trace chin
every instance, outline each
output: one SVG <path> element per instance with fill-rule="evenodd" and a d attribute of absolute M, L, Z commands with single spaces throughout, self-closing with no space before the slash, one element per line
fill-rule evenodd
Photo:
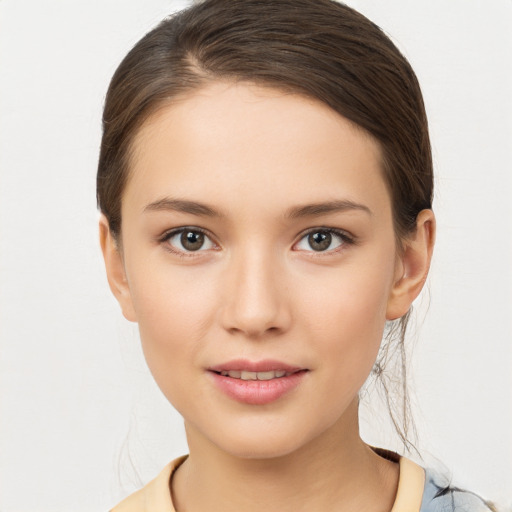
<path fill-rule="evenodd" d="M 209 432 L 208 438 L 219 450 L 234 457 L 244 459 L 273 459 L 286 456 L 299 451 L 313 444 L 322 437 L 323 428 L 319 425 L 317 429 L 297 428 L 300 424 L 294 423 L 278 422 L 272 426 L 268 423 L 262 424 L 258 422 L 252 425 L 234 425 L 221 427 L 221 431 Z"/>
<path fill-rule="evenodd" d="M 263 439 L 257 439 L 253 437 L 252 439 L 240 440 L 232 439 L 227 446 L 216 445 L 223 451 L 234 457 L 244 459 L 273 459 L 287 456 L 296 451 L 303 446 L 301 443 L 294 443 L 289 439 L 270 439 L 266 437 Z"/>

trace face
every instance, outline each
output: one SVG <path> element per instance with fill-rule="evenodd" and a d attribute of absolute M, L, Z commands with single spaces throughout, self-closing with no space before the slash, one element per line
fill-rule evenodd
<path fill-rule="evenodd" d="M 303 97 L 249 84 L 214 83 L 157 112 L 142 128 L 136 137 L 129 181 L 122 200 L 122 277 L 118 295 L 126 317 L 138 322 L 146 361 L 163 393 L 185 419 L 188 434 L 232 454 L 248 457 L 269 457 L 288 454 L 326 435 L 341 425 L 353 424 L 357 394 L 375 362 L 386 319 L 395 316 L 395 289 L 405 268 L 397 252 L 389 194 L 382 176 L 378 143 L 322 103 Z"/>

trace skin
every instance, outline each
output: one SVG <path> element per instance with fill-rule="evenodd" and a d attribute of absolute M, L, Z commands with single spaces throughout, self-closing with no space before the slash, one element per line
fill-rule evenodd
<path fill-rule="evenodd" d="M 261 510 L 390 511 L 396 492 L 399 466 L 376 455 L 359 437 L 357 410 L 358 393 L 376 359 L 386 321 L 403 316 L 423 286 L 428 271 L 434 239 L 434 217 L 430 209 L 419 213 L 416 232 L 399 246 L 394 232 L 390 197 L 382 175 L 380 150 L 377 141 L 323 104 L 312 99 L 246 83 L 215 82 L 159 110 L 141 128 L 135 140 L 130 176 L 122 200 L 122 242 L 116 244 L 104 218 L 100 221 L 100 236 L 109 282 L 126 318 L 138 323 L 146 361 L 163 393 L 184 417 L 191 456 L 173 477 L 172 490 L 176 510 Z M 251 360 L 274 359 L 308 370 L 296 389 L 268 405 L 250 405 L 230 399 L 214 385 L 207 368 L 239 357 Z M 178 236 L 164 237 L 170 230 L 185 227 L 202 228 L 209 236 L 199 251 L 185 251 Z M 308 241 L 308 231 L 325 232 L 326 228 L 340 230 L 326 251 L 314 251 Z M 182 202 L 206 205 L 212 212 Z M 322 203 L 324 208 L 303 208 Z"/>

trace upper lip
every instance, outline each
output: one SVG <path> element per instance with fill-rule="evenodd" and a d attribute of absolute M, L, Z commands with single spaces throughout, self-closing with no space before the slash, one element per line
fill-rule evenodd
<path fill-rule="evenodd" d="M 207 369 L 214 372 L 233 371 L 267 372 L 272 371 L 285 371 L 288 373 L 292 373 L 306 369 L 304 368 L 287 364 L 277 360 L 269 360 L 253 361 L 242 359 L 236 359 L 210 367 Z"/>

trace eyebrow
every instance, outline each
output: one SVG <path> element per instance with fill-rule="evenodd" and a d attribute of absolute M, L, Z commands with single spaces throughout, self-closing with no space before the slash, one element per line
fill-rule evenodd
<path fill-rule="evenodd" d="M 372 211 L 367 206 L 348 200 L 334 200 L 332 201 L 314 203 L 301 206 L 293 207 L 286 212 L 286 217 L 294 219 L 296 218 L 312 216 L 319 216 L 334 213 L 355 210 L 363 211 L 372 216 Z"/>
<path fill-rule="evenodd" d="M 143 212 L 160 211 L 175 211 L 199 216 L 218 217 L 222 216 L 221 213 L 206 204 L 194 201 L 181 199 L 163 198 L 145 206 Z"/>
<path fill-rule="evenodd" d="M 371 210 L 366 206 L 349 200 L 333 200 L 331 201 L 314 203 L 292 207 L 285 214 L 285 218 L 293 219 L 310 216 L 312 217 L 346 211 L 357 210 L 365 212 L 372 216 Z M 222 217 L 221 212 L 204 203 L 182 199 L 167 198 L 167 197 L 158 200 L 149 204 L 144 207 L 144 212 L 159 211 L 175 211 L 199 216 L 214 217 Z"/>

